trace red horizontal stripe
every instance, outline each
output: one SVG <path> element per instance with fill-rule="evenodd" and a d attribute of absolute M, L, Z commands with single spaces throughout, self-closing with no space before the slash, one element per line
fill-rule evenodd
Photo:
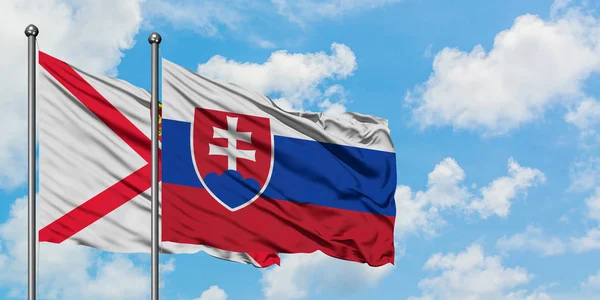
<path fill-rule="evenodd" d="M 232 212 L 222 206 L 203 189 L 163 183 L 162 220 L 162 237 L 164 241 L 206 245 L 230 251 L 245 252 L 310 253 L 319 250 L 330 256 L 346 260 L 367 263 L 372 266 L 379 266 L 394 262 L 393 228 L 395 218 L 393 217 L 285 201 L 260 198 L 245 208 Z"/>

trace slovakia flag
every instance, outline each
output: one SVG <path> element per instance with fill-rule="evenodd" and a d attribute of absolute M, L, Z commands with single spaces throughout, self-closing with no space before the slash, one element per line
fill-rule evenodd
<path fill-rule="evenodd" d="M 163 115 L 162 130 L 162 241 L 203 245 L 231 251 L 277 253 L 311 253 L 318 250 L 332 257 L 379 266 L 394 262 L 394 241 L 396 170 L 395 154 L 386 121 L 375 117 L 349 113 L 334 117 L 316 113 L 287 112 L 279 108 L 267 97 L 232 84 L 215 82 L 164 59 L 162 63 Z"/>

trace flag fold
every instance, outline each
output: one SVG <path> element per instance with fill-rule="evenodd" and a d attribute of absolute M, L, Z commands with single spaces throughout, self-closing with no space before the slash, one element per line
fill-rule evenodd
<path fill-rule="evenodd" d="M 163 240 L 177 243 L 200 244 L 233 251 L 252 251 L 282 253 L 310 253 L 319 251 L 336 258 L 379 266 L 394 262 L 394 241 L 396 170 L 395 153 L 386 120 L 371 116 L 353 113 L 331 116 L 319 113 L 288 112 L 280 109 L 268 97 L 232 84 L 213 81 L 169 61 L 162 59 L 163 120 L 163 224 Z"/>

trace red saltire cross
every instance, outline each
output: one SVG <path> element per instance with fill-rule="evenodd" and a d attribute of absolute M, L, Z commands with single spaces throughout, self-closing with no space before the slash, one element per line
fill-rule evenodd
<path fill-rule="evenodd" d="M 68 64 L 40 51 L 39 56 L 39 64 L 86 107 L 104 123 L 130 147 L 147 162 L 147 164 L 106 189 L 43 228 L 39 232 L 39 242 L 45 242 L 60 243 L 72 236 L 134 198 L 151 187 L 151 140 L 94 88 Z M 159 148 L 159 160 L 162 152 Z"/>

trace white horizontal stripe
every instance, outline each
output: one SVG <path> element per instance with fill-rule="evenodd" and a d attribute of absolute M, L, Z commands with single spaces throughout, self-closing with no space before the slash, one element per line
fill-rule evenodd
<path fill-rule="evenodd" d="M 162 64 L 163 118 L 173 120 L 192 122 L 195 107 L 270 118 L 272 133 L 277 135 L 328 143 L 359 147 L 391 152 L 394 150 L 386 120 L 371 116 L 354 113 L 347 113 L 337 116 L 329 116 L 321 113 L 307 112 L 288 112 L 278 107 L 275 103 L 265 96 L 230 83 L 221 83 L 208 79 L 163 58 Z"/>

